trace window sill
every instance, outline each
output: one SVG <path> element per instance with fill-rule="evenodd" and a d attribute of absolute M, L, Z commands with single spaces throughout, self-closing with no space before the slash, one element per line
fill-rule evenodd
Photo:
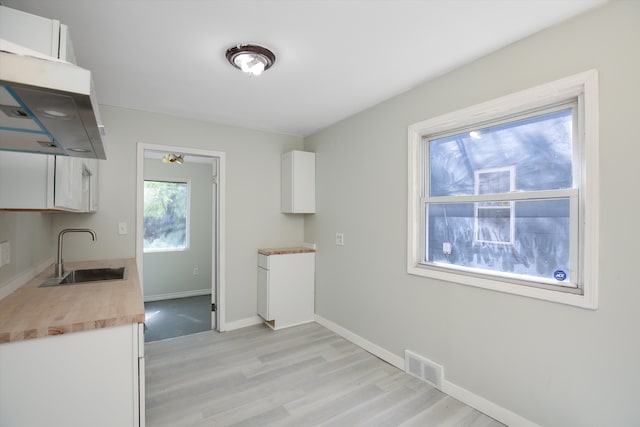
<path fill-rule="evenodd" d="M 148 249 L 144 249 L 143 252 L 144 254 L 151 253 L 157 253 L 178 252 L 184 252 L 188 250 L 189 250 L 188 246 L 187 248 L 166 248 Z"/>
<path fill-rule="evenodd" d="M 577 307 L 594 310 L 598 308 L 597 300 L 594 294 L 585 291 L 584 295 L 510 283 L 486 278 L 475 277 L 457 273 L 437 270 L 421 265 L 409 265 L 407 270 L 409 274 L 425 277 L 457 284 L 476 287 L 501 292 L 558 303 L 564 304 Z"/>

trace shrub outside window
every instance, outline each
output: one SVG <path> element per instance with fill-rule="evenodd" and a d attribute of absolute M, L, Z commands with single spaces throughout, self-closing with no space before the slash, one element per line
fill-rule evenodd
<path fill-rule="evenodd" d="M 144 180 L 144 252 L 177 251 L 181 251 L 189 248 L 189 181 L 180 182 L 156 180 Z"/>
<path fill-rule="evenodd" d="M 597 73 L 593 71 L 575 76 L 412 125 L 409 129 L 409 202 L 408 273 L 591 308 L 597 307 L 597 99 Z"/>

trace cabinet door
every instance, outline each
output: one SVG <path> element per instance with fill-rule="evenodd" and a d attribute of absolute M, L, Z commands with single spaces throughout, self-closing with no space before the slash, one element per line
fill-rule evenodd
<path fill-rule="evenodd" d="M 96 212 L 98 209 L 98 165 L 99 163 L 97 159 L 83 159 L 85 170 L 85 175 L 83 181 L 83 189 L 84 197 L 88 199 L 83 205 L 87 207 L 87 212 Z"/>
<path fill-rule="evenodd" d="M 294 253 L 291 254 L 270 255 L 269 286 L 269 311 L 272 318 L 277 324 L 277 328 L 280 328 L 313 321 L 314 315 L 315 253 Z"/>
<path fill-rule="evenodd" d="M 56 156 L 55 163 L 54 207 L 58 208 L 81 211 L 87 210 L 83 203 L 83 181 L 84 177 L 83 170 L 83 159 L 71 157 Z"/>
<path fill-rule="evenodd" d="M 1 151 L 0 156 L 0 208 L 7 209 L 47 209 L 48 192 L 47 194 L 49 156 L 7 151 Z"/>
<path fill-rule="evenodd" d="M 265 269 L 258 267 L 258 279 L 257 312 L 259 316 L 266 320 L 272 320 L 270 316 L 269 309 L 269 271 Z"/>
<path fill-rule="evenodd" d="M 58 57 L 59 53 L 60 33 L 60 21 L 49 19 L 24 12 L 14 9 L 0 6 L 0 37 L 7 40 L 49 56 Z"/>
<path fill-rule="evenodd" d="M 294 152 L 293 177 L 293 212 L 300 213 L 315 213 L 315 153 L 299 151 Z"/>
<path fill-rule="evenodd" d="M 138 353 L 135 348 L 137 323 L 119 326 L 0 344 L 0 364 L 2 368 L 0 386 L 0 426 L 131 427 L 137 426 L 138 415 L 135 405 L 138 396 L 134 385 L 137 381 Z"/>
<path fill-rule="evenodd" d="M 285 213 L 315 213 L 315 153 L 300 151 L 292 151 L 282 155 L 281 172 L 281 211 Z"/>

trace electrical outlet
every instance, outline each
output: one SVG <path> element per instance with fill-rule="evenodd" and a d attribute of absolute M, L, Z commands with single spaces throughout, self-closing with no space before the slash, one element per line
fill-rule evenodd
<path fill-rule="evenodd" d="M 199 275 L 199 271 L 198 267 L 195 267 L 193 270 L 193 274 L 194 276 L 198 276 Z"/>
<path fill-rule="evenodd" d="M 342 233 L 336 233 L 335 237 L 335 241 L 336 245 L 340 245 L 340 246 L 344 245 L 344 234 Z"/>

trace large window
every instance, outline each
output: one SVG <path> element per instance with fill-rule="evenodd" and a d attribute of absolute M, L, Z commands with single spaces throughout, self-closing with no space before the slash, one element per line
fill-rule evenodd
<path fill-rule="evenodd" d="M 185 181 L 181 182 L 154 180 L 144 180 L 144 252 L 175 251 L 186 250 L 189 246 L 189 182 Z"/>
<path fill-rule="evenodd" d="M 592 308 L 596 306 L 597 252 L 597 73 L 589 72 L 420 123 L 409 127 L 410 173 L 410 201 L 408 271 L 415 274 Z"/>

